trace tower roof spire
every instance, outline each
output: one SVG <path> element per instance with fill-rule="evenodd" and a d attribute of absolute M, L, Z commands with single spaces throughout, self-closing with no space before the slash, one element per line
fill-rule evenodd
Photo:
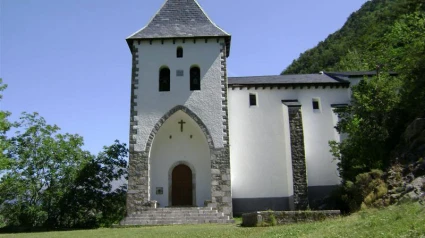
<path fill-rule="evenodd" d="M 156 39 L 181 38 L 224 37 L 226 41 L 227 49 L 227 54 L 229 56 L 231 35 L 226 32 L 219 27 L 210 19 L 196 0 L 166 0 L 161 8 L 145 27 L 136 32 L 127 38 L 127 41 L 130 45 L 133 40 L 138 39 Z"/>

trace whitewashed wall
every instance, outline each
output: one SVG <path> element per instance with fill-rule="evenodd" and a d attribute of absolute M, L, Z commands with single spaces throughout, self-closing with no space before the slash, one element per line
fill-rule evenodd
<path fill-rule="evenodd" d="M 137 151 L 144 151 L 148 137 L 153 127 L 162 116 L 176 105 L 184 105 L 193 111 L 204 123 L 208 128 L 211 134 L 215 147 L 219 148 L 223 147 L 223 135 L 221 85 L 221 65 L 220 52 L 222 40 L 218 42 L 214 39 L 205 44 L 205 40 L 198 40 L 195 44 L 193 40 L 186 40 L 184 44 L 182 40 L 177 40 L 175 44 L 170 40 L 165 40 L 163 45 L 160 40 L 153 41 L 151 45 L 148 41 L 134 42 L 134 46 L 138 49 L 139 61 L 137 65 L 139 74 L 137 78 L 139 82 L 138 87 L 135 93 L 137 105 L 135 109 L 139 115 L 136 118 L 140 125 L 137 130 L 137 144 L 134 149 Z M 169 92 L 159 92 L 158 80 L 159 76 L 159 69 L 163 66 L 169 66 L 171 73 L 171 87 Z M 190 91 L 190 68 L 194 65 L 199 66 L 201 71 L 201 91 Z M 184 53 L 183 58 L 176 58 L 176 50 L 179 46 L 183 47 Z M 184 77 L 176 77 L 176 70 L 184 70 Z"/>
<path fill-rule="evenodd" d="M 179 111 L 169 118 L 163 125 L 158 132 L 153 142 L 150 159 L 150 177 L 151 185 L 150 189 L 151 199 L 158 201 L 161 207 L 170 206 L 169 197 L 171 183 L 170 178 L 172 167 L 182 161 L 192 166 L 195 171 L 195 177 L 196 205 L 203 206 L 205 200 L 211 200 L 211 167 L 209 146 L 205 136 L 197 124 L 185 113 Z M 163 187 L 163 195 L 156 195 L 156 187 Z M 182 120 L 185 122 L 182 133 L 178 122 Z"/>
<path fill-rule="evenodd" d="M 337 185 L 340 180 L 338 176 L 336 162 L 332 160 L 329 150 L 328 141 L 337 139 L 334 129 L 335 121 L 334 115 L 330 104 L 348 103 L 348 96 L 347 89 L 342 88 L 336 89 L 283 89 L 256 89 L 236 89 L 229 89 L 229 118 L 232 186 L 233 198 L 287 197 L 293 195 L 292 184 L 292 167 L 290 159 L 289 133 L 287 108 L 282 104 L 281 100 L 298 99 L 302 106 L 304 133 L 305 149 L 307 165 L 308 181 L 309 186 Z M 249 107 L 249 93 L 257 93 L 258 106 Z M 312 98 L 319 98 L 321 110 L 317 111 L 312 108 Z"/>

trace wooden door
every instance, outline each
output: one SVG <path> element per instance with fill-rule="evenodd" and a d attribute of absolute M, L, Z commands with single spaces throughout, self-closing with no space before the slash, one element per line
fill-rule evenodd
<path fill-rule="evenodd" d="M 172 206 L 193 206 L 192 193 L 192 171 L 188 166 L 184 165 L 178 165 L 173 169 L 172 176 Z"/>

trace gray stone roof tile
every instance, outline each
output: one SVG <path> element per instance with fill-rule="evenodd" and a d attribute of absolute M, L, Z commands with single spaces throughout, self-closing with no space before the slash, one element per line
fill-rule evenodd
<path fill-rule="evenodd" d="M 339 76 L 352 78 L 353 77 L 360 77 L 371 76 L 375 76 L 377 75 L 377 71 L 351 71 L 347 72 L 324 72 L 327 74 L 333 76 Z M 398 75 L 396 72 L 392 71 L 388 72 L 380 72 L 383 73 L 387 73 L 391 76 L 396 76 Z"/>
<path fill-rule="evenodd" d="M 220 28 L 213 22 L 209 18 L 196 0 L 167 0 L 162 7 L 152 19 L 145 27 L 128 37 L 127 40 L 130 44 L 133 39 L 154 39 L 177 38 L 208 37 L 226 37 L 227 51 L 230 52 L 230 43 L 231 35 Z"/>
<path fill-rule="evenodd" d="M 294 75 L 283 75 L 261 76 L 239 77 L 228 77 L 228 85 L 256 85 L 279 84 L 350 84 L 347 81 L 336 78 L 331 77 L 325 74 L 298 74 Z"/>

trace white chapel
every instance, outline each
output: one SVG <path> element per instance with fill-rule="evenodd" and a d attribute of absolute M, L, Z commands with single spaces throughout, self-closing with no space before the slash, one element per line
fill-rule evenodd
<path fill-rule="evenodd" d="M 127 38 L 132 57 L 129 175 L 127 201 L 127 218 L 156 209 L 188 208 L 212 210 L 230 218 L 245 212 L 268 210 L 306 210 L 313 202 L 326 196 L 340 183 L 337 167 L 337 161 L 333 160 L 328 143 L 332 140 L 340 141 L 341 137 L 334 128 L 338 119 L 333 109 L 348 104 L 350 99 L 350 80 L 363 77 L 362 75 L 326 73 L 291 75 L 228 77 L 226 63 L 231 51 L 231 35 L 214 23 L 207 15 L 196 0 L 167 0 L 147 25 Z"/>

